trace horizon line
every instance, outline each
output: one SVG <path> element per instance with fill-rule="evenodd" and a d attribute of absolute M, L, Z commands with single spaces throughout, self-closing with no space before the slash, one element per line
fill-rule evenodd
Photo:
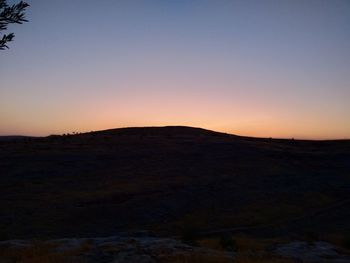
<path fill-rule="evenodd" d="M 200 129 L 209 131 L 219 133 L 235 136 L 246 138 L 261 139 L 287 140 L 308 141 L 345 141 L 350 140 L 350 137 L 346 138 L 328 138 L 318 139 L 302 137 L 276 137 L 268 136 L 264 137 L 244 135 L 225 131 L 214 130 L 201 127 L 181 125 L 174 125 L 154 126 L 125 126 L 98 130 L 82 131 L 83 132 L 77 131 L 67 132 L 59 134 L 54 134 L 56 133 L 40 136 L 34 135 L 12 134 L 8 134 L 0 135 L 0 137 L 20 137 L 41 138 L 45 138 L 51 136 L 63 136 L 64 134 L 72 136 L 82 134 L 86 134 L 94 132 L 100 132 L 110 130 L 114 130 L 132 128 L 136 129 L 139 128 L 155 128 L 178 127 L 182 127 L 187 128 Z"/>

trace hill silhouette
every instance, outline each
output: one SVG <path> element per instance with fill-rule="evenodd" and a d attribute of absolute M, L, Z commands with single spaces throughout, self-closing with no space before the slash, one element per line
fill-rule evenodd
<path fill-rule="evenodd" d="M 201 128 L 185 126 L 165 126 L 163 127 L 133 127 L 121 128 L 111 129 L 94 132 L 95 134 L 108 135 L 135 135 L 142 136 L 140 135 L 161 136 L 166 136 L 170 135 L 175 136 L 228 136 L 228 134 L 213 131 Z"/>
<path fill-rule="evenodd" d="M 169 235 L 180 235 L 186 225 L 202 233 L 217 233 L 226 230 L 272 236 L 299 235 L 307 231 L 319 234 L 340 233 L 350 228 L 349 221 L 350 206 L 348 201 L 350 180 L 348 173 L 350 169 L 350 141 L 313 141 L 243 137 L 197 128 L 178 126 L 160 127 L 121 128 L 64 136 L 58 135 L 39 138 L 26 138 L 0 141 L 0 206 L 0 235 L 3 239 L 18 238 L 112 235 L 121 231 L 132 230 L 148 230 Z"/>

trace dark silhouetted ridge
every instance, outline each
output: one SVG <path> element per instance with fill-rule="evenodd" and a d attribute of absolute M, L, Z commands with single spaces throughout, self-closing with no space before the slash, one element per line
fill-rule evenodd
<path fill-rule="evenodd" d="M 39 138 L 37 137 L 30 136 L 14 135 L 11 135 L 7 136 L 0 136 L 0 141 L 5 141 L 20 140 L 30 139 Z"/>
<path fill-rule="evenodd" d="M 111 129 L 93 132 L 92 133 L 96 134 L 107 135 L 111 136 L 112 135 L 122 135 L 153 136 L 164 136 L 187 137 L 208 136 L 212 136 L 223 137 L 234 136 L 229 134 L 217 132 L 201 128 L 192 127 L 184 126 L 165 126 L 163 127 L 135 127 L 121 128 Z"/>
<path fill-rule="evenodd" d="M 161 127 L 119 128 L 86 133 L 58 135 L 35 139 L 0 141 L 0 235 L 8 239 L 43 237 L 58 238 L 73 236 L 95 237 L 113 235 L 122 231 L 146 230 L 168 235 L 181 235 L 182 225 L 195 223 L 201 233 L 220 233 L 226 229 L 259 235 L 279 236 L 304 234 L 312 225 L 312 231 L 324 236 L 350 229 L 350 176 L 350 141 L 310 141 L 236 136 L 198 128 L 179 126 Z"/>

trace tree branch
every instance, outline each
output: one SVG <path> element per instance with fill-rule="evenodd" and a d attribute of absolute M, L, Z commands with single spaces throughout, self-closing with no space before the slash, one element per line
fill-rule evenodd
<path fill-rule="evenodd" d="M 0 0 L 0 31 L 2 31 L 7 30 L 7 26 L 10 24 L 22 24 L 23 22 L 27 22 L 29 21 L 25 19 L 25 10 L 29 5 L 29 4 L 23 1 L 21 1 L 17 4 L 10 6 L 6 3 L 6 0 Z M 8 49 L 7 43 L 12 41 L 14 37 L 14 36 L 13 32 L 9 34 L 4 34 L 0 40 L 0 50 Z"/>

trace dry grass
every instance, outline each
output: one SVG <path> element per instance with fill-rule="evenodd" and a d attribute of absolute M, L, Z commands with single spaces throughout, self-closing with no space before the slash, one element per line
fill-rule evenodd
<path fill-rule="evenodd" d="M 224 262 L 247 263 L 290 263 L 295 261 L 286 259 L 273 255 L 266 253 L 266 249 L 273 244 L 285 242 L 285 240 L 281 239 L 267 239 L 257 238 L 245 235 L 238 235 L 233 237 L 236 248 L 235 256 L 234 260 L 225 261 L 228 258 L 220 259 L 224 261 L 219 261 L 217 262 Z M 203 247 L 219 251 L 223 251 L 220 242 L 220 238 L 216 237 L 211 238 L 204 238 L 199 240 L 198 244 Z M 206 261 L 206 258 L 203 258 L 202 261 L 176 261 L 179 262 L 213 262 L 208 259 L 210 261 Z"/>
<path fill-rule="evenodd" d="M 55 249 L 58 245 L 51 244 L 44 242 L 39 241 L 35 241 L 31 246 L 25 247 L 0 247 L 0 263 L 8 263 L 12 262 L 21 263 L 84 263 L 84 261 L 77 257 L 88 249 L 86 244 L 82 244 L 81 247 L 63 252 L 56 252 Z"/>
<path fill-rule="evenodd" d="M 236 259 L 235 257 L 234 263 L 291 263 L 295 262 L 294 260 L 281 258 L 276 256 L 266 254 L 256 255 L 258 254 L 246 253 L 238 253 Z"/>
<path fill-rule="evenodd" d="M 229 257 L 223 253 L 221 255 L 220 253 L 213 255 L 204 255 L 197 252 L 186 255 L 177 255 L 170 258 L 167 258 L 161 261 L 161 263 L 291 263 L 295 262 L 295 261 L 278 257 L 273 255 L 265 254 L 248 253 L 238 252 L 234 258 Z"/>
<path fill-rule="evenodd" d="M 223 250 L 223 249 L 220 243 L 220 239 L 218 238 L 203 238 L 199 240 L 198 241 L 198 245 L 202 247 L 220 251 Z"/>
<path fill-rule="evenodd" d="M 270 246 L 277 243 L 283 243 L 287 241 L 281 238 L 268 238 L 270 239 L 264 238 L 257 238 L 246 235 L 234 235 L 233 238 L 236 247 L 235 247 L 238 252 L 260 251 L 260 252 L 264 251 Z M 223 249 L 221 245 L 220 238 L 216 237 L 211 237 L 213 238 L 203 238 L 198 240 L 198 244 L 202 247 L 221 251 Z"/>
<path fill-rule="evenodd" d="M 197 252 L 198 253 L 194 253 L 183 255 L 178 255 L 170 257 L 167 258 L 162 260 L 161 263 L 233 263 L 232 259 L 224 255 L 225 254 L 219 255 L 221 254 L 213 255 L 204 255 Z"/>
<path fill-rule="evenodd" d="M 350 234 L 345 232 L 346 233 L 336 233 L 327 235 L 322 237 L 322 240 L 324 240 L 332 244 L 336 245 L 341 252 L 350 255 Z"/>
<path fill-rule="evenodd" d="M 278 243 L 283 243 L 287 241 L 281 238 L 257 238 L 245 235 L 239 235 L 234 237 L 234 239 L 237 245 L 237 249 L 239 252 L 254 251 L 265 251 L 271 246 Z"/>
<path fill-rule="evenodd" d="M 266 254 L 263 250 L 264 246 L 272 242 L 271 240 L 262 240 L 241 236 L 235 238 L 239 250 L 235 254 L 235 258 L 233 258 L 224 252 L 220 246 L 220 238 L 210 238 L 202 239 L 199 241 L 202 246 L 207 248 L 216 249 L 216 252 L 206 254 L 197 251 L 195 252 L 173 255 L 166 256 L 159 258 L 159 262 L 164 263 L 242 263 L 291 263 L 293 261 L 277 257 L 273 255 Z M 79 246 L 63 252 L 58 252 L 55 250 L 59 245 L 41 241 L 35 241 L 31 246 L 25 247 L 0 247 L 0 263 L 78 263 L 84 263 L 83 256 L 85 254 L 92 249 L 92 244 L 88 241 L 84 242 Z M 113 248 L 115 252 L 117 248 Z"/>

